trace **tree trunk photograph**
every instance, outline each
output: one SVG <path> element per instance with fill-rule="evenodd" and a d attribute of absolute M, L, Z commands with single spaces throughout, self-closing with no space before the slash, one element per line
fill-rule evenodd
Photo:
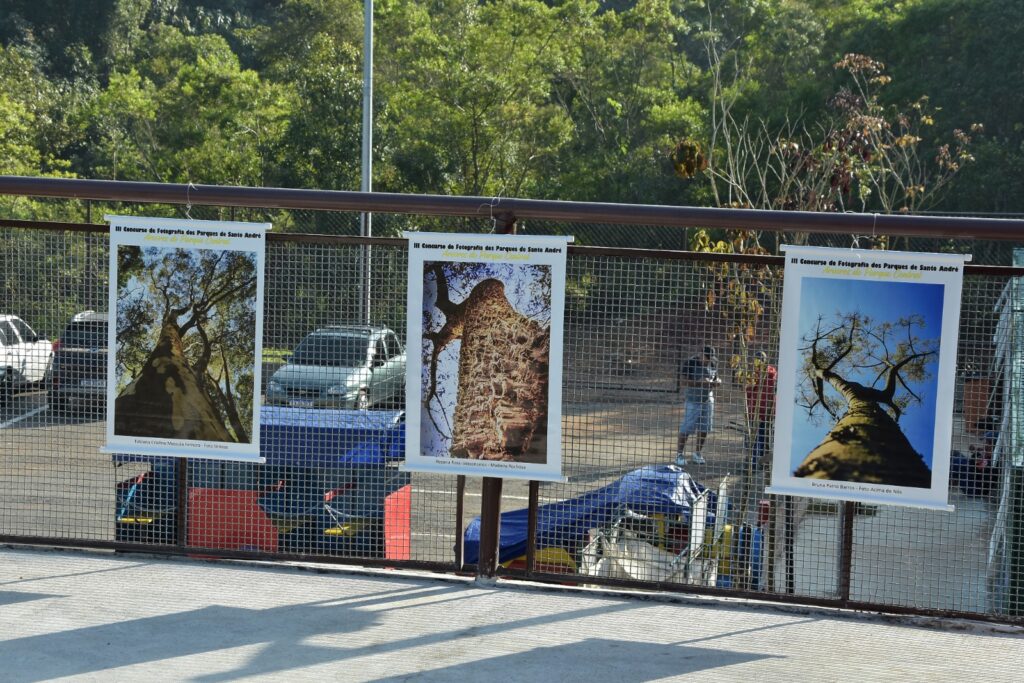
<path fill-rule="evenodd" d="M 421 442 L 427 454 L 481 460 L 547 463 L 548 377 L 550 346 L 550 270 L 549 266 L 447 262 L 424 263 L 423 362 Z"/>

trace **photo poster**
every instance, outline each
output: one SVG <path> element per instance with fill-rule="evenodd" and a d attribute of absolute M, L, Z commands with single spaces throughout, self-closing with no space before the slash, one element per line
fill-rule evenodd
<path fill-rule="evenodd" d="M 963 271 L 968 255 L 921 253 L 784 246 L 785 260 L 772 479 L 768 493 L 949 510 L 948 491 L 957 346 Z"/>
<path fill-rule="evenodd" d="M 408 243 L 407 416 L 405 470 L 545 481 L 565 481 L 562 471 L 561 436 L 561 396 L 564 304 L 567 247 L 573 238 L 565 236 L 482 235 L 405 232 Z"/>
<path fill-rule="evenodd" d="M 265 242 L 271 224 L 117 216 L 105 216 L 110 225 L 110 264 L 106 452 L 263 462 L 259 444 Z"/>

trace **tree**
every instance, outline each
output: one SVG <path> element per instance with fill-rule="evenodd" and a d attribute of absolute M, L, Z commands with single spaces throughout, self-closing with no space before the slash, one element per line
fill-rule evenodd
<path fill-rule="evenodd" d="M 156 24 L 147 35 L 144 55 L 128 71 L 114 71 L 93 106 L 84 113 L 83 127 L 96 138 L 98 152 L 93 162 L 98 173 L 118 179 L 261 186 L 276 164 L 276 150 L 291 108 L 291 93 L 285 88 L 264 82 L 255 71 L 243 69 L 225 39 L 215 35 L 187 36 L 172 27 Z"/>
<path fill-rule="evenodd" d="M 930 484 L 930 470 L 901 429 L 900 419 L 911 405 L 923 403 L 920 392 L 932 375 L 938 347 L 938 339 L 923 339 L 918 335 L 926 324 L 921 315 L 910 315 L 890 321 L 873 319 L 857 310 L 828 316 L 819 316 L 814 327 L 803 336 L 800 351 L 803 357 L 798 388 L 797 402 L 812 421 L 836 420 L 825 439 L 809 453 L 793 474 L 802 477 L 928 488 Z"/>
<path fill-rule="evenodd" d="M 121 247 L 119 253 L 117 329 L 118 397 L 115 404 L 115 434 L 249 443 L 251 436 L 251 414 L 254 396 L 255 306 L 256 277 L 255 262 L 249 253 L 229 251 Z"/>
<path fill-rule="evenodd" d="M 253 52 L 255 65 L 263 78 L 293 93 L 295 99 L 279 142 L 275 183 L 287 187 L 311 187 L 322 189 L 355 190 L 359 188 L 362 93 L 362 2 L 358 0 L 292 0 L 277 7 L 268 23 L 239 32 Z"/>
<path fill-rule="evenodd" d="M 570 123 L 560 107 L 550 100 L 550 78 L 561 58 L 561 45 L 572 26 L 563 12 L 536 0 L 484 3 L 473 0 L 459 0 L 427 6 L 414 2 L 398 2 L 382 10 L 379 24 L 382 35 L 393 47 L 381 60 L 379 78 L 382 112 L 377 146 L 384 158 L 378 173 L 378 188 L 395 191 L 494 196 L 531 196 L 540 193 L 547 179 L 541 173 L 546 161 L 562 147 L 570 136 Z"/>
<path fill-rule="evenodd" d="M 672 152 L 681 141 L 701 134 L 705 107 L 687 93 L 699 70 L 681 53 L 688 27 L 666 0 L 643 0 L 623 11 L 595 11 L 593 7 L 580 4 L 572 21 L 573 38 L 564 49 L 565 57 L 552 77 L 552 95 L 572 122 L 572 138 L 552 162 L 546 196 L 586 201 L 657 203 L 678 203 L 678 184 L 672 181 Z"/>
<path fill-rule="evenodd" d="M 765 120 L 736 119 L 733 112 L 737 100 L 718 76 L 712 98 L 714 112 L 707 168 L 712 194 L 718 206 L 789 210 L 918 213 L 938 203 L 957 174 L 975 158 L 971 155 L 972 136 L 982 130 L 979 124 L 971 124 L 969 131 L 955 129 L 930 158 L 923 133 L 934 125 L 934 115 L 925 96 L 902 108 L 882 105 L 879 92 L 891 82 L 882 63 L 860 54 L 847 54 L 833 66 L 848 77 L 848 83 L 838 89 L 830 99 L 827 115 L 812 124 L 791 118 L 777 127 Z"/>
<path fill-rule="evenodd" d="M 711 261 L 699 266 L 706 276 L 701 279 L 704 311 L 719 318 L 720 324 L 711 326 L 715 330 L 720 330 L 726 342 L 728 364 L 735 381 L 745 389 L 753 387 L 759 380 L 755 357 L 759 342 L 767 338 L 765 327 L 771 313 L 777 310 L 780 277 L 778 271 L 769 266 L 742 260 L 729 260 L 720 262 Z M 693 236 L 692 247 L 695 251 L 721 254 L 764 255 L 768 252 L 759 242 L 759 235 L 751 231 L 728 231 L 724 239 L 714 241 L 706 230 L 697 230 Z M 747 513 L 756 509 L 756 487 L 753 481 L 757 465 L 751 456 L 745 459 L 744 476 L 741 482 L 739 501 L 739 518 L 745 518 Z M 743 401 L 745 445 L 752 453 L 757 438 L 758 418 L 748 401 Z"/>
<path fill-rule="evenodd" d="M 895 3 L 872 0 L 844 0 L 821 7 L 830 24 L 829 41 L 838 55 L 853 51 L 872 55 L 887 65 L 888 72 L 898 77 L 884 95 L 886 103 L 911 102 L 927 92 L 935 121 L 932 131 L 950 130 L 976 121 L 984 124 L 985 136 L 971 148 L 978 161 L 966 168 L 937 207 L 945 211 L 986 212 L 1023 212 L 1021 197 L 1024 162 L 1024 72 L 1019 67 L 1015 40 L 1024 21 L 1024 4 L 1010 0 L 935 0 Z M 942 143 L 926 133 L 922 145 L 932 154 Z"/>
<path fill-rule="evenodd" d="M 546 461 L 547 377 L 550 347 L 550 268 L 543 266 L 518 266 L 444 262 L 426 263 L 423 338 L 424 391 L 422 398 L 426 427 L 430 435 L 428 451 L 450 451 L 451 457 L 528 462 Z M 441 358 L 446 349 L 455 357 Z"/>

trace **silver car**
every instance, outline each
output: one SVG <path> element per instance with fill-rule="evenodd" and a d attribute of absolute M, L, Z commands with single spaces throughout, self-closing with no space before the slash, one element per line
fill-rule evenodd
<path fill-rule="evenodd" d="M 266 389 L 266 404 L 308 408 L 318 407 L 333 408 L 366 409 L 379 404 L 400 403 L 404 392 L 406 365 L 405 349 L 395 333 L 387 328 L 364 326 L 332 326 L 319 329 L 308 335 L 295 349 L 284 365 L 271 376 Z"/>

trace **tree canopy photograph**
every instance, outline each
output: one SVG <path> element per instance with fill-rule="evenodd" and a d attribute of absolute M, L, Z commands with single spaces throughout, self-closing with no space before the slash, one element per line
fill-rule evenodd
<path fill-rule="evenodd" d="M 118 435 L 244 443 L 252 443 L 255 359 L 256 355 L 256 255 L 248 251 L 166 248 L 119 245 L 117 255 L 117 317 L 114 433 Z"/>
<path fill-rule="evenodd" d="M 842 481 L 929 488 L 931 484 L 937 391 L 937 372 L 945 286 L 936 284 L 866 281 L 810 277 L 802 279 L 799 324 L 798 375 L 796 384 L 791 467 L 794 476 Z"/>
<path fill-rule="evenodd" d="M 546 463 L 551 307 L 551 267 L 525 264 L 430 261 L 424 263 L 422 327 L 422 391 L 421 450 L 426 456 Z"/>

